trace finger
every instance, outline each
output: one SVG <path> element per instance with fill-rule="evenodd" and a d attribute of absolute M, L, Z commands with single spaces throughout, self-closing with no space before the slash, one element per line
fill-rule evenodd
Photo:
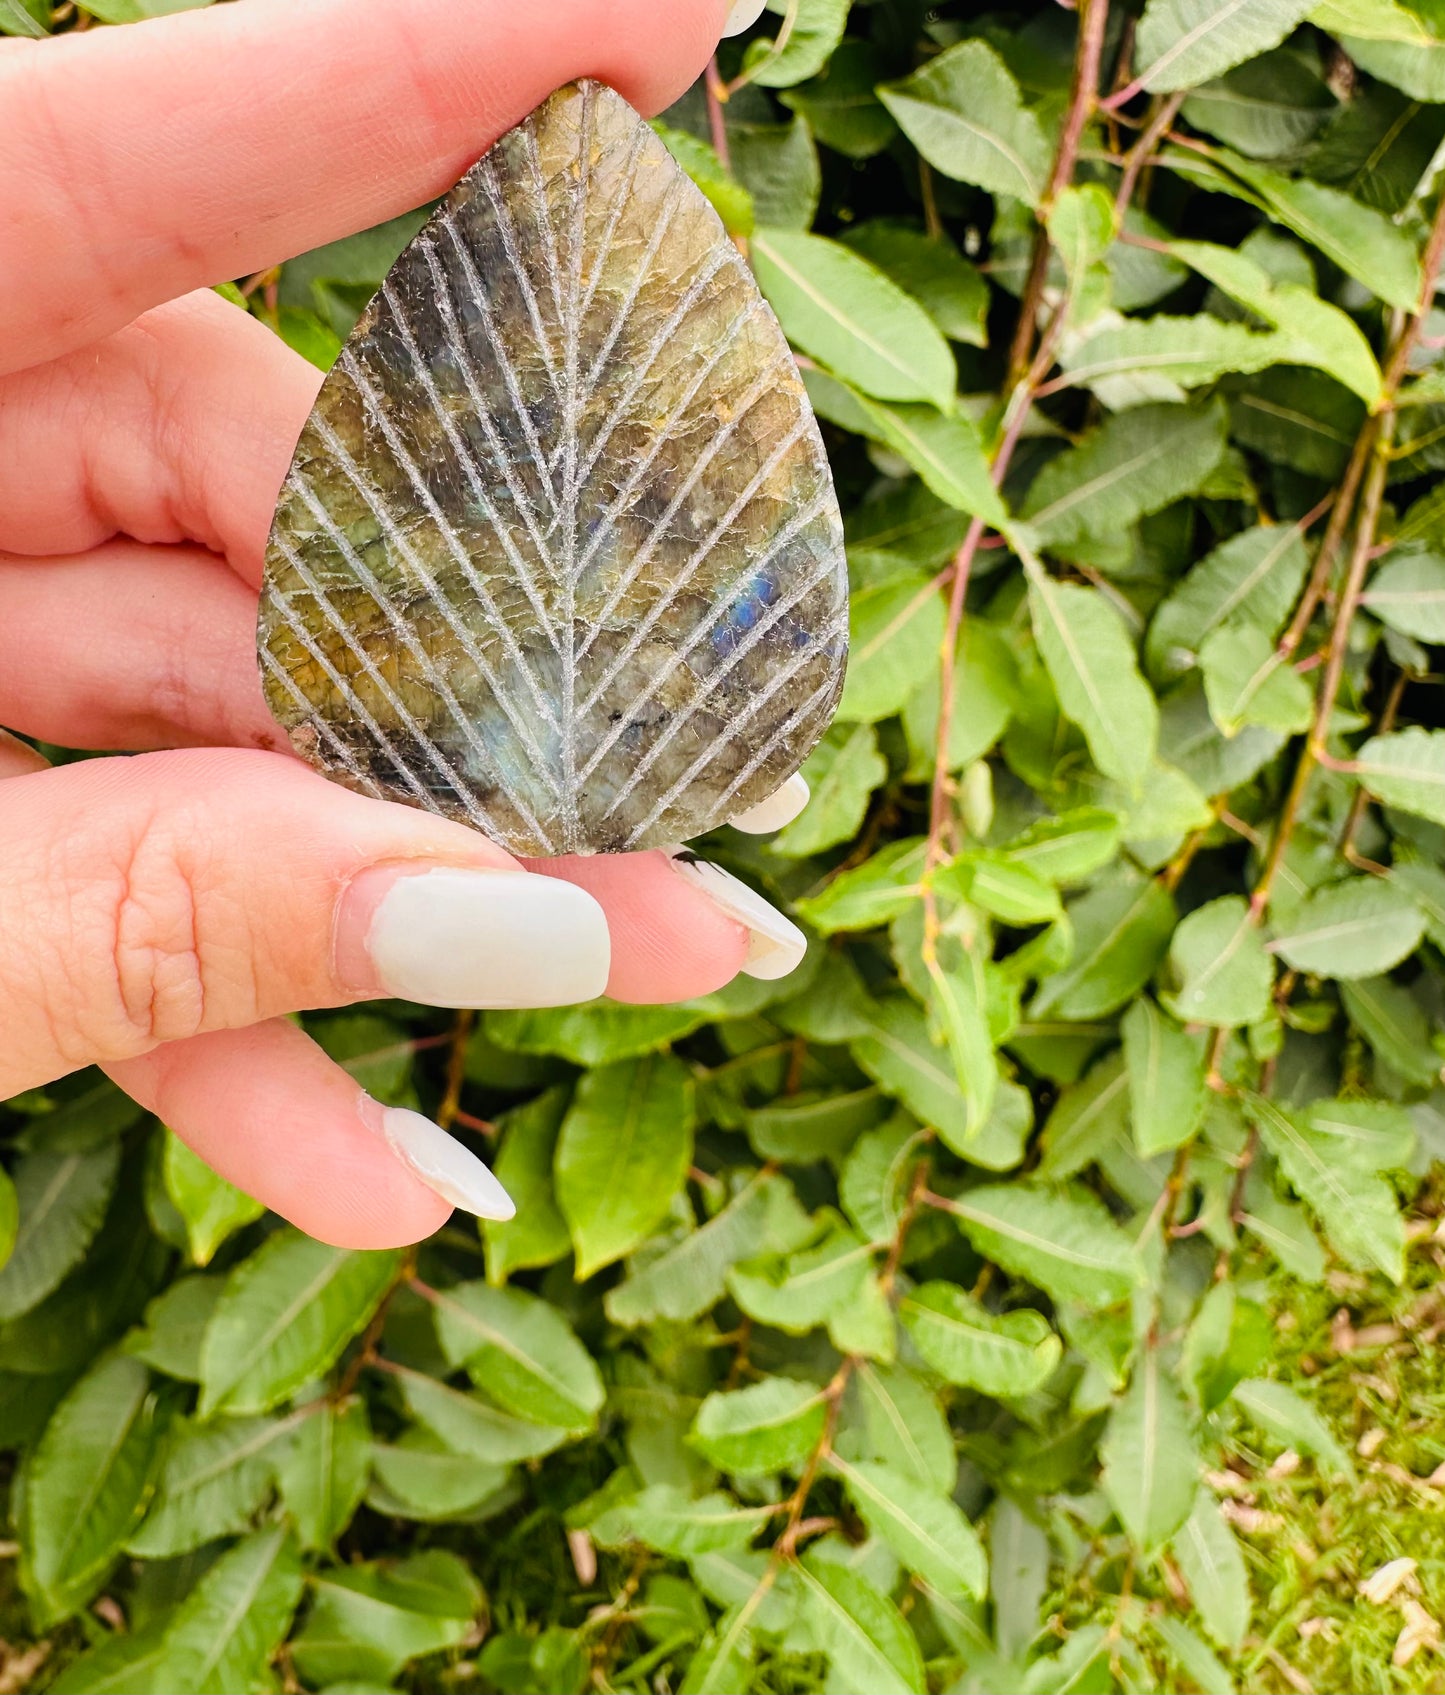
<path fill-rule="evenodd" d="M 419 10 L 412 0 L 307 0 L 247 0 L 247 4 L 180 13 L 135 28 L 86 32 L 43 44 L 8 42 L 0 54 L 0 168 L 11 238 L 0 249 L 0 298 L 6 301 L 7 370 L 48 359 L 97 339 L 159 302 L 204 284 L 244 275 L 407 210 L 445 191 L 480 153 L 562 83 L 589 74 L 611 84 L 643 111 L 658 111 L 681 93 L 703 68 L 725 22 L 724 0 L 548 0 L 543 28 L 535 5 L 508 0 L 468 0 Z"/>
<path fill-rule="evenodd" d="M 278 1019 L 246 1029 L 200 1036 L 106 1067 L 116 1082 L 178 1133 L 220 1175 L 315 1238 L 347 1248 L 377 1249 L 417 1242 L 441 1227 L 455 1204 L 486 1217 L 511 1217 L 512 1205 L 488 1169 L 458 1141 L 417 1113 L 380 1106 L 293 1024 Z"/>
<path fill-rule="evenodd" d="M 616 948 L 608 991 L 615 1000 L 646 1003 L 689 999 L 721 987 L 740 971 L 762 980 L 784 977 L 801 962 L 807 947 L 805 934 L 764 898 L 728 872 L 680 847 L 643 853 L 526 861 L 535 873 L 568 879 L 591 894 L 605 911 L 614 936 L 627 938 L 626 949 Z"/>
<path fill-rule="evenodd" d="M 216 745 L 288 750 L 287 738 L 264 702 L 255 655 L 256 595 L 219 557 L 195 546 L 155 547 L 121 539 L 79 556 L 39 561 L 0 554 L 0 721 L 38 739 L 70 747 L 137 750 Z"/>
<path fill-rule="evenodd" d="M 48 760 L 37 750 L 7 731 L 0 729 L 0 780 L 22 775 L 31 774 L 48 768 Z"/>
<path fill-rule="evenodd" d="M 0 379 L 0 550 L 25 555 L 78 554 L 120 533 L 150 542 L 195 541 L 228 558 L 247 581 L 258 585 L 274 502 L 323 375 L 257 320 L 207 289 L 164 304 L 91 347 Z"/>
<path fill-rule="evenodd" d="M 582 889 L 526 874 L 508 855 L 474 831 L 423 811 L 353 795 L 283 755 L 223 749 L 90 761 L 11 780 L 0 813 L 0 956 L 0 1098 L 87 1063 L 132 1059 L 172 1040 L 245 1026 L 299 1008 L 340 1005 L 384 994 L 441 1005 L 524 1006 L 568 1004 L 600 995 L 609 975 L 610 941 L 603 911 Z"/>

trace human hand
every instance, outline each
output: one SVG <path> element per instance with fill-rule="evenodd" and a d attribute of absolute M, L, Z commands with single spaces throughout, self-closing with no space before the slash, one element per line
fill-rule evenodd
<path fill-rule="evenodd" d="M 719 869 L 675 864 L 664 852 L 524 865 L 462 825 L 335 788 L 291 757 L 263 702 L 254 659 L 256 599 L 271 511 L 321 374 L 208 287 L 383 220 L 444 191 L 492 141 L 568 79 L 597 75 L 646 112 L 663 108 L 695 78 L 725 24 L 726 0 L 549 0 L 546 31 L 513 0 L 460 0 L 420 16 L 408 0 L 253 0 L 46 43 L 0 43 L 0 301 L 0 721 L 45 741 L 140 754 L 52 768 L 0 731 L 0 1097 L 96 1062 L 226 1177 L 313 1235 L 354 1247 L 414 1241 L 439 1227 L 453 1202 L 500 1216 L 510 1205 L 484 1167 L 434 1124 L 373 1102 L 284 1015 L 391 994 L 444 1006 L 566 1005 L 604 992 L 626 1001 L 667 1001 L 710 991 L 742 969 L 777 976 L 801 958 L 801 934 Z M 773 829 L 800 801 L 797 779 L 746 823 Z M 730 23 L 751 22 L 760 0 L 738 0 Z"/>

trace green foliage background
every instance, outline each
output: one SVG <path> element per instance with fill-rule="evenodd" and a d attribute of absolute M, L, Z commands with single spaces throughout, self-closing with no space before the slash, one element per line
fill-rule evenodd
<path fill-rule="evenodd" d="M 722 836 L 705 850 L 793 907 L 815 940 L 795 978 L 737 984 L 692 1005 L 462 1016 L 388 1004 L 306 1023 L 378 1098 L 431 1111 L 494 1158 L 520 1216 L 477 1234 L 462 1216 L 414 1255 L 341 1253 L 266 1218 L 102 1080 L 83 1075 L 3 1106 L 10 1255 L 0 1275 L 0 1424 L 16 1545 L 3 1569 L 7 1686 L 83 1691 L 1003 1691 L 1435 1690 L 1443 1570 L 1438 1193 L 1427 1171 L 1445 1144 L 1445 753 L 1432 672 L 1445 631 L 1445 317 L 1435 306 L 1445 114 L 1445 10 L 1430 0 L 1080 0 L 1079 7 L 777 0 L 665 122 L 664 135 L 747 250 L 799 354 L 833 454 L 854 574 L 853 660 L 840 720 L 809 764 L 814 804 L 771 845 Z M 227 292 L 324 366 L 418 219 L 310 254 Z M 0 29 L 37 35 L 88 15 L 0 0 Z M 111 0 L 88 14 L 117 23 L 173 5 Z M 1371 1592 L 1356 1587 L 1397 1556 L 1421 1562 Z"/>

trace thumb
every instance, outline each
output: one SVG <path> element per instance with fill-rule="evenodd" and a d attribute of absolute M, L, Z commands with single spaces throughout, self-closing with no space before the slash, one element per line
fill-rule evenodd
<path fill-rule="evenodd" d="M 351 794 L 282 755 L 246 750 L 195 750 L 80 763 L 7 781 L 0 797 L 0 1024 L 8 1035 L 0 1056 L 0 1098 L 91 1062 L 117 1063 L 191 1036 L 246 1027 L 275 1015 L 388 995 L 452 1007 L 569 1005 L 604 992 L 611 946 L 602 906 L 573 884 L 528 874 L 506 853 L 468 828 L 423 812 Z"/>

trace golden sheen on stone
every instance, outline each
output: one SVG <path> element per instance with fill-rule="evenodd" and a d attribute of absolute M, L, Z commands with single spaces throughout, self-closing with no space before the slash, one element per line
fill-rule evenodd
<path fill-rule="evenodd" d="M 716 215 L 647 124 L 611 89 L 589 81 L 563 88 L 477 162 L 398 259 L 325 381 L 286 478 L 269 538 L 258 647 L 267 700 L 297 749 L 322 772 L 351 787 L 467 821 L 519 854 L 539 855 L 637 849 L 690 838 L 763 799 L 795 770 L 826 728 L 841 688 L 846 642 L 846 579 L 840 518 L 819 433 L 781 329 Z"/>

